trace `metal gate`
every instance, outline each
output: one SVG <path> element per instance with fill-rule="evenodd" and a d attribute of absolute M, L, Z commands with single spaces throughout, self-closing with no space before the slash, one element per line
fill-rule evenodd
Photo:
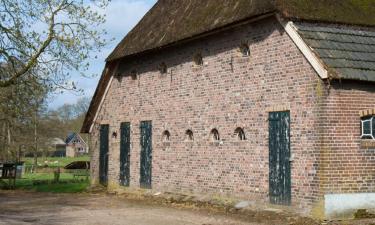
<path fill-rule="evenodd" d="M 141 134 L 140 140 L 141 148 L 140 169 L 140 187 L 143 188 L 147 188 L 151 189 L 152 173 L 152 122 L 150 121 L 142 121 L 140 126 Z"/>
<path fill-rule="evenodd" d="M 107 185 L 108 179 L 108 160 L 109 140 L 109 125 L 101 125 L 100 128 L 100 146 L 99 165 L 99 182 L 103 185 Z"/>
<path fill-rule="evenodd" d="M 291 182 L 290 153 L 290 112 L 286 111 L 287 112 L 271 112 L 269 115 L 269 189 L 270 201 L 272 204 L 289 205 L 291 204 Z"/>
<path fill-rule="evenodd" d="M 121 127 L 120 130 L 121 134 L 120 145 L 120 184 L 124 186 L 129 186 L 130 182 L 130 123 L 126 122 L 125 123 L 121 123 Z"/>

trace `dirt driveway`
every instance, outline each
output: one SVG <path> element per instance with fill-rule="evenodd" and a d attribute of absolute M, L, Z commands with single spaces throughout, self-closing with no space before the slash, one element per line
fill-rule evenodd
<path fill-rule="evenodd" d="M 184 209 L 158 205 L 140 201 L 129 200 L 124 198 L 102 194 L 57 194 L 3 191 L 0 191 L 0 225 L 28 225 L 32 224 L 43 225 L 118 225 L 205 225 L 269 225 L 294 224 L 288 222 L 269 217 L 264 219 L 264 221 L 254 220 L 248 217 L 242 217 L 231 214 L 227 215 L 208 210 L 198 209 Z"/>
<path fill-rule="evenodd" d="M 53 225 L 57 224 L 68 225 L 97 225 L 169 225 L 238 225 L 255 225 L 255 223 L 248 223 L 224 216 L 214 215 L 207 212 L 202 212 L 170 208 L 146 205 L 141 202 L 132 201 L 102 194 L 59 194 L 37 193 L 15 192 L 0 192 L 1 209 L 0 214 L 0 225 L 23 224 Z"/>

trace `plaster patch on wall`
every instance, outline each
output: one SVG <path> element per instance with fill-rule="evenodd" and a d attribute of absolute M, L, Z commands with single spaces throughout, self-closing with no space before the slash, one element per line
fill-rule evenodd
<path fill-rule="evenodd" d="M 329 194 L 325 195 L 325 214 L 327 218 L 343 218 L 352 217 L 355 212 L 359 209 L 375 210 L 375 193 L 357 193 L 353 194 L 347 193 L 349 194 Z"/>

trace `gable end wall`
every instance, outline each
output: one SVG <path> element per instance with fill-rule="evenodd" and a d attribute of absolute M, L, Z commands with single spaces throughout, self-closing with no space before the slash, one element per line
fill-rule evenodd
<path fill-rule="evenodd" d="M 329 94 L 327 87 L 289 37 L 275 18 L 269 18 L 253 24 L 249 24 L 180 46 L 163 50 L 158 53 L 122 62 L 100 110 L 91 135 L 92 163 L 92 172 L 93 184 L 98 181 L 99 137 L 99 124 L 110 124 L 109 179 L 111 185 L 118 186 L 119 174 L 119 149 L 120 137 L 113 138 L 111 134 L 119 131 L 121 122 L 131 122 L 131 187 L 139 188 L 140 154 L 140 121 L 153 120 L 153 137 L 152 184 L 154 190 L 179 192 L 216 194 L 268 202 L 268 114 L 272 111 L 291 110 L 291 149 L 293 157 L 292 168 L 292 205 L 301 209 L 308 210 L 322 195 L 331 180 L 322 175 L 325 171 L 318 165 L 323 161 L 319 156 L 324 152 L 325 114 L 329 108 L 325 100 Z M 237 49 L 245 41 L 250 43 L 251 57 L 243 57 Z M 222 143 L 214 143 L 210 140 L 209 133 L 214 127 L 219 131 Z M 198 52 L 202 53 L 204 60 L 204 66 L 195 66 L 191 57 Z M 247 141 L 239 141 L 233 131 L 238 127 L 242 127 L 246 134 Z M 168 67 L 168 74 L 160 74 L 157 68 L 164 61 Z M 189 129 L 194 132 L 194 142 L 186 141 L 185 132 Z M 171 135 L 169 143 L 162 143 L 162 134 L 167 129 Z M 133 80 L 129 75 L 134 68 L 139 72 L 138 80 Z"/>

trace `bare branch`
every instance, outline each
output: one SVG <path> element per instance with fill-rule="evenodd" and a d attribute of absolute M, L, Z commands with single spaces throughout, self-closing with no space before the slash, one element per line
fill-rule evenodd
<path fill-rule="evenodd" d="M 7 77 L 0 77 L 0 88 L 10 86 L 16 84 L 21 77 L 33 74 L 44 80 L 47 76 L 51 84 L 64 82 L 63 79 L 69 77 L 67 70 L 76 70 L 81 73 L 88 68 L 86 61 L 89 57 L 90 51 L 104 47 L 105 41 L 100 37 L 105 33 L 93 30 L 92 28 L 96 27 L 104 22 L 104 18 L 96 12 L 91 10 L 85 3 L 79 0 L 60 0 L 59 2 L 49 1 L 33 2 L 28 4 L 21 1 L 17 3 L 16 7 L 8 7 L 9 2 L 4 0 L 0 0 L 0 11 L 4 11 L 7 16 L 5 22 L 0 24 L 0 64 L 3 57 L 8 65 L 12 65 L 13 69 Z M 42 24 L 47 21 L 45 32 L 34 31 L 33 24 Z M 95 0 L 105 2 L 109 0 Z M 49 15 L 46 19 L 45 15 Z"/>

